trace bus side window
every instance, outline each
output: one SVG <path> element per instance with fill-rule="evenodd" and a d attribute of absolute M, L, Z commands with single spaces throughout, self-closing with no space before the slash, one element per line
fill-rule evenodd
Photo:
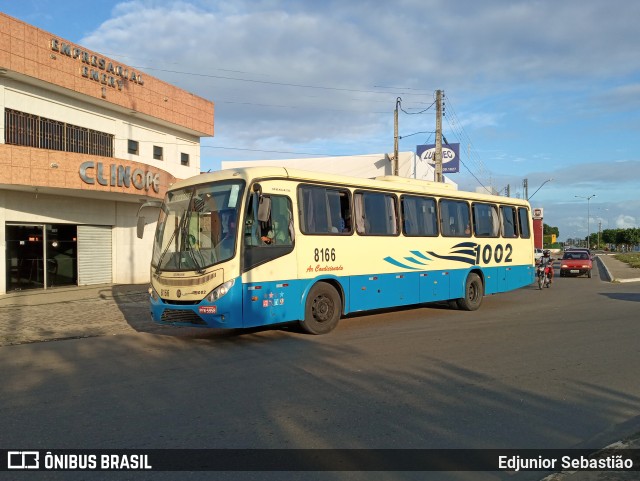
<path fill-rule="evenodd" d="M 479 237 L 498 237 L 500 229 L 498 212 L 495 205 L 477 202 L 472 203 L 473 219 L 473 223 L 475 235 Z"/>
<path fill-rule="evenodd" d="M 523 207 L 518 208 L 518 213 L 519 227 L 521 238 L 530 238 L 529 220 L 530 216 L 528 209 Z"/>
<path fill-rule="evenodd" d="M 470 223 L 470 213 L 469 204 L 464 201 L 446 199 L 442 199 L 439 204 L 440 210 L 440 217 L 442 220 L 442 235 L 451 237 L 456 236 L 467 237 L 471 234 L 468 230 Z"/>
<path fill-rule="evenodd" d="M 502 231 L 503 237 L 508 238 L 513 238 L 517 237 L 517 222 L 516 211 L 515 207 L 507 206 L 501 206 L 502 220 Z"/>
<path fill-rule="evenodd" d="M 287 197 L 276 195 L 269 196 L 270 203 L 269 216 L 262 217 L 259 221 L 257 232 L 260 241 L 255 245 L 277 246 L 291 246 L 293 239 L 293 226 L 291 206 L 291 201 Z"/>
<path fill-rule="evenodd" d="M 398 217 L 396 211 L 396 205 L 395 196 L 386 193 L 366 191 L 364 192 L 357 192 L 354 197 L 355 199 L 355 207 L 356 229 L 359 234 L 392 236 L 398 234 Z"/>
<path fill-rule="evenodd" d="M 407 195 L 401 196 L 401 203 L 404 234 L 408 236 L 436 236 L 438 231 L 437 226 L 436 204 L 435 199 L 427 197 L 422 197 Z"/>
<path fill-rule="evenodd" d="M 274 245 L 292 245 L 293 237 L 293 228 L 291 206 L 290 200 L 288 198 L 281 196 L 272 196 L 273 203 L 272 204 L 271 226 Z"/>
<path fill-rule="evenodd" d="M 301 231 L 305 234 L 312 235 L 345 234 L 351 233 L 352 229 L 350 206 L 350 194 L 348 190 L 315 185 L 301 185 L 298 189 L 299 215 Z"/>

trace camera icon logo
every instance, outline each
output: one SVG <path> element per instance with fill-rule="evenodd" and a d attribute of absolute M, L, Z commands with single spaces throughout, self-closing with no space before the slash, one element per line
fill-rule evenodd
<path fill-rule="evenodd" d="M 37 451 L 8 451 L 7 468 L 10 469 L 39 469 L 39 456 L 41 454 Z"/>

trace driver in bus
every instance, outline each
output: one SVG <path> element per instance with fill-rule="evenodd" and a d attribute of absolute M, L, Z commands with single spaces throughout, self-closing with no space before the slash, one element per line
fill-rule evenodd
<path fill-rule="evenodd" d="M 227 220 L 227 227 L 226 231 L 219 243 L 221 254 L 231 256 L 235 242 L 236 232 L 236 220 L 235 213 L 233 213 L 228 215 Z"/>

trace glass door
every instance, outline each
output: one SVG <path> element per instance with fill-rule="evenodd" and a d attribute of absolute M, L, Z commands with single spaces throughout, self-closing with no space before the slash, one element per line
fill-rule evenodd
<path fill-rule="evenodd" d="M 47 287 L 51 287 L 77 285 L 78 276 L 77 253 L 77 226 L 66 224 L 54 224 L 52 225 L 46 225 L 46 248 L 47 270 Z"/>
<path fill-rule="evenodd" d="M 44 234 L 42 225 L 7 225 L 5 234 L 6 242 L 6 257 L 7 291 L 30 289 L 44 287 L 43 249 L 44 245 Z"/>
<path fill-rule="evenodd" d="M 6 278 L 7 292 L 22 290 L 73 285 L 77 285 L 78 276 L 77 257 L 77 225 L 64 224 L 30 225 L 10 225 L 6 226 Z"/>

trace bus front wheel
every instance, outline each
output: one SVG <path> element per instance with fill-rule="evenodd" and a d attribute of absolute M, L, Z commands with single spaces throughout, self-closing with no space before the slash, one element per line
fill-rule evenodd
<path fill-rule="evenodd" d="M 307 332 L 311 334 L 326 334 L 335 328 L 341 316 L 342 305 L 340 296 L 335 288 L 329 284 L 324 282 L 319 282 L 312 287 L 307 297 L 305 308 L 305 318 L 300 323 L 301 327 Z"/>
<path fill-rule="evenodd" d="M 460 310 L 474 311 L 480 307 L 484 293 L 484 289 L 482 281 L 478 275 L 474 273 L 470 273 L 466 279 L 465 290 L 465 296 L 456 300 L 458 307 Z"/>

